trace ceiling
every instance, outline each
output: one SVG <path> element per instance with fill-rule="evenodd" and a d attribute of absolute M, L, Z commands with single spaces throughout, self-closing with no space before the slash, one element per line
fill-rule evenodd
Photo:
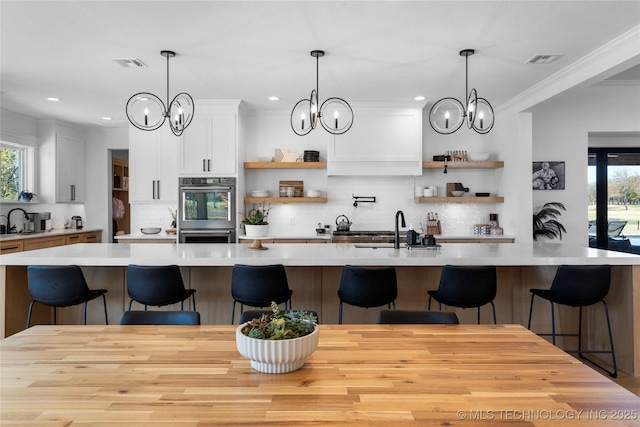
<path fill-rule="evenodd" d="M 415 96 L 424 95 L 429 103 L 446 96 L 465 98 L 465 60 L 457 53 L 464 48 L 476 48 L 476 54 L 469 58 L 469 85 L 496 107 L 640 24 L 640 1 L 22 1 L 1 0 L 0 5 L 1 108 L 40 118 L 55 118 L 87 127 L 126 125 L 125 104 L 132 94 L 147 90 L 166 100 L 166 60 L 159 54 L 164 48 L 178 53 L 170 62 L 170 96 L 187 91 L 196 99 L 243 99 L 251 109 L 291 109 L 298 100 L 308 97 L 315 84 L 315 59 L 310 56 L 311 49 L 324 49 L 327 55 L 319 60 L 319 101 L 336 95 L 350 102 L 413 102 Z M 565 54 L 557 62 L 543 65 L 526 64 L 527 59 L 539 54 Z M 149 68 L 125 68 L 112 61 L 116 58 L 139 58 Z M 637 67 L 629 72 L 636 79 L 640 71 Z M 275 103 L 266 98 L 275 95 L 281 99 Z M 59 102 L 46 101 L 47 96 L 60 98 Z M 101 119 L 105 116 L 113 118 L 109 123 Z"/>

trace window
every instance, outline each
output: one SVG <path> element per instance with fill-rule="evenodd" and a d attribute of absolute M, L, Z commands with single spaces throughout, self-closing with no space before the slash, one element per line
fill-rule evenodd
<path fill-rule="evenodd" d="M 0 199 L 5 200 L 17 200 L 21 191 L 29 191 L 33 188 L 34 182 L 34 149 L 31 147 L 0 141 Z"/>

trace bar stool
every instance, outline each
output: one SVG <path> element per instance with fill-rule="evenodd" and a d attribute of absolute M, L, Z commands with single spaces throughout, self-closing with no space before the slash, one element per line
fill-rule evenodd
<path fill-rule="evenodd" d="M 445 265 L 442 270 L 438 289 L 435 291 L 431 290 L 427 292 L 429 296 L 428 305 L 428 309 L 431 310 L 431 302 L 432 298 L 438 301 L 440 311 L 443 304 L 464 309 L 477 307 L 478 311 L 478 325 L 480 322 L 480 307 L 489 303 L 492 307 L 494 324 L 497 323 L 494 301 L 497 291 L 497 279 L 495 266 L 457 266 Z"/>
<path fill-rule="evenodd" d="M 552 333 L 539 333 L 540 336 L 552 336 L 552 342 L 555 346 L 555 336 L 578 336 L 578 350 L 565 350 L 565 351 L 578 354 L 580 358 L 598 367 L 608 373 L 612 377 L 617 377 L 617 366 L 608 309 L 604 298 L 608 293 L 610 286 L 610 279 L 611 269 L 609 265 L 581 266 L 560 265 L 557 270 L 550 289 L 529 289 L 532 294 L 528 325 L 530 330 L 534 297 L 538 296 L 551 302 Z M 582 350 L 582 308 L 588 306 L 596 304 L 598 301 L 603 303 L 611 350 Z M 555 329 L 555 322 L 554 303 L 574 307 L 579 307 L 579 325 L 577 333 L 568 333 L 556 334 Z M 613 372 L 606 369 L 596 362 L 584 356 L 585 353 L 606 353 L 611 354 L 613 363 Z"/>
<path fill-rule="evenodd" d="M 123 315 L 120 321 L 120 325 L 201 325 L 200 313 L 196 311 L 126 311 Z"/>
<path fill-rule="evenodd" d="M 379 307 L 386 304 L 390 310 L 392 305 L 395 310 L 395 300 L 397 297 L 397 281 L 395 268 L 391 267 L 360 267 L 349 265 L 345 265 L 343 269 L 338 294 L 340 300 L 339 311 L 339 324 L 342 324 L 343 303 L 364 308 Z"/>
<path fill-rule="evenodd" d="M 84 303 L 84 322 L 86 326 L 87 310 L 87 302 L 102 296 L 105 314 L 105 323 L 108 324 L 108 318 L 105 294 L 109 291 L 105 289 L 89 289 L 80 267 L 74 265 L 70 266 L 27 266 L 28 289 L 33 299 L 29 306 L 26 327 L 29 329 L 33 307 L 36 302 L 53 307 L 54 319 L 54 324 L 57 324 L 57 307 L 66 307 Z"/>
<path fill-rule="evenodd" d="M 243 313 L 244 305 L 260 308 L 270 306 L 272 301 L 278 304 L 285 303 L 285 308 L 291 309 L 291 298 L 293 291 L 289 289 L 285 268 L 282 264 L 259 266 L 237 264 L 232 267 L 231 290 L 233 301 L 231 324 L 234 324 L 234 319 L 236 303 L 240 303 L 240 313 Z"/>
<path fill-rule="evenodd" d="M 143 304 L 146 312 L 148 305 L 160 307 L 181 302 L 181 310 L 184 310 L 184 301 L 191 297 L 194 311 L 196 310 L 195 295 L 196 289 L 186 289 L 184 285 L 179 267 L 177 265 L 161 266 L 152 266 L 128 265 L 127 270 L 127 289 L 130 299 L 128 310 L 131 310 L 133 301 Z"/>
<path fill-rule="evenodd" d="M 440 311 L 408 310 L 380 310 L 378 314 L 377 323 L 380 324 L 460 324 L 457 316 L 454 312 Z"/>

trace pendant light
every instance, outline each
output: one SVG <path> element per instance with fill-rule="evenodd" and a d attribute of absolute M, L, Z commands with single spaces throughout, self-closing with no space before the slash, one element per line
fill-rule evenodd
<path fill-rule="evenodd" d="M 319 70 L 319 58 L 324 56 L 325 52 L 321 50 L 314 50 L 309 54 L 316 59 L 316 89 L 312 90 L 309 99 L 303 99 L 296 103 L 292 111 L 290 121 L 293 131 L 298 135 L 302 136 L 306 135 L 316 128 L 318 121 L 326 131 L 332 134 L 337 135 L 346 133 L 352 126 L 354 117 L 352 108 L 345 100 L 335 97 L 326 99 L 319 108 L 318 106 Z"/>
<path fill-rule="evenodd" d="M 467 127 L 481 134 L 486 134 L 491 130 L 494 124 L 494 114 L 492 106 L 486 99 L 478 97 L 475 88 L 468 92 L 468 58 L 475 53 L 475 49 L 463 49 L 458 54 L 465 57 L 465 78 L 466 76 L 465 86 L 466 108 L 461 102 L 454 98 L 443 98 L 437 101 L 430 110 L 429 121 L 433 129 L 440 134 L 450 134 L 456 132 L 466 120 Z"/>
<path fill-rule="evenodd" d="M 138 93 L 132 96 L 128 101 L 126 105 L 126 110 L 127 116 L 132 125 L 139 129 L 146 131 L 152 131 L 161 127 L 167 118 L 171 129 L 176 136 L 180 136 L 192 121 L 194 112 L 194 103 L 192 98 L 188 93 L 184 92 L 178 94 L 169 103 L 169 59 L 176 56 L 176 52 L 164 50 L 159 53 L 167 59 L 167 104 L 165 105 L 160 98 L 153 94 L 144 92 Z"/>

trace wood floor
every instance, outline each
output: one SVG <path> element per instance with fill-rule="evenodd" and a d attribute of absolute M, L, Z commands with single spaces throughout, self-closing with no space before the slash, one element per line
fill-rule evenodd
<path fill-rule="evenodd" d="M 585 365 L 593 369 L 597 372 L 600 373 L 631 392 L 640 397 L 640 378 L 636 378 L 618 370 L 618 374 L 617 378 L 612 378 L 605 372 L 592 365 L 585 363 Z M 607 369 L 611 369 L 613 367 L 603 362 L 602 363 Z"/>

